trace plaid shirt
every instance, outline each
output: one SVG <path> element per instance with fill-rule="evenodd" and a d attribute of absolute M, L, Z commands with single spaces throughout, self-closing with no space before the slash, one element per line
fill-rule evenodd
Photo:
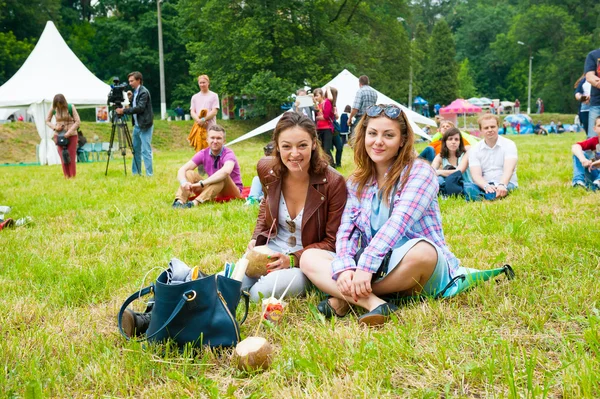
<path fill-rule="evenodd" d="M 332 276 L 335 280 L 343 271 L 359 269 L 372 273 L 376 273 L 386 254 L 402 236 L 408 239 L 425 238 L 437 245 L 442 251 L 447 261 L 451 278 L 454 277 L 459 266 L 459 261 L 450 251 L 445 242 L 437 196 L 439 186 L 436 173 L 429 165 L 421 161 L 415 161 L 404 189 L 394 194 L 394 208 L 391 216 L 381 227 L 376 234 L 372 236 L 370 219 L 372 199 L 379 190 L 376 180 L 365 186 L 361 198 L 357 198 L 357 185 L 350 180 L 347 181 L 348 197 L 336 239 L 336 256 L 332 264 Z M 365 249 L 357 265 L 353 258 L 360 247 Z M 405 168 L 400 178 L 407 172 Z"/>
<path fill-rule="evenodd" d="M 365 114 L 367 108 L 372 105 L 376 104 L 378 96 L 377 92 L 374 89 L 367 85 L 360 87 L 355 96 L 354 102 L 352 108 L 359 110 L 356 115 L 361 116 Z"/>

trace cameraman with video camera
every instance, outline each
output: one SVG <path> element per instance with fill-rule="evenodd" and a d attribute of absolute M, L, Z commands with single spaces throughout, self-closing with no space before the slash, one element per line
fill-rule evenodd
<path fill-rule="evenodd" d="M 68 104 L 63 94 L 56 94 L 53 99 L 52 107 L 49 112 L 46 119 L 46 125 L 54 131 L 53 139 L 57 146 L 58 152 L 60 156 L 64 175 L 68 179 L 76 176 L 76 157 L 78 138 L 78 129 L 80 125 L 80 118 L 74 105 Z M 56 123 L 51 123 L 54 115 Z"/>
<path fill-rule="evenodd" d="M 150 93 L 142 84 L 143 78 L 141 72 L 135 71 L 128 74 L 128 80 L 129 84 L 134 91 L 130 97 L 131 104 L 131 108 L 118 108 L 114 111 L 119 115 L 127 114 L 132 116 L 133 132 L 132 137 L 135 161 L 132 164 L 132 172 L 134 175 L 142 173 L 138 169 L 139 165 L 141 169 L 141 162 L 143 158 L 147 176 L 153 176 L 152 159 L 152 149 L 151 145 L 153 130 L 153 114 Z"/>

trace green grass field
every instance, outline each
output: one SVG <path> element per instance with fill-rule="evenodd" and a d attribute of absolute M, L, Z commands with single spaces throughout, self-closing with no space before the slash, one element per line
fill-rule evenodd
<path fill-rule="evenodd" d="M 358 327 L 355 316 L 324 322 L 313 311 L 320 298 L 317 293 L 291 301 L 285 319 L 278 327 L 264 328 L 259 333 L 275 345 L 275 360 L 265 373 L 247 374 L 234 368 L 227 353 L 206 352 L 192 356 L 150 350 L 121 338 L 116 329 L 116 314 L 124 298 L 155 278 L 173 256 L 211 273 L 220 270 L 225 261 L 234 261 L 242 255 L 251 236 L 258 211 L 239 202 L 206 205 L 190 210 L 173 210 L 170 206 L 177 186 L 176 171 L 193 153 L 184 146 L 156 151 L 154 178 L 124 176 L 121 158 L 111 161 L 109 175 L 104 177 L 105 162 L 78 164 L 77 179 L 64 180 L 60 166 L 0 167 L 0 205 L 12 205 L 11 217 L 33 216 L 35 225 L 0 231 L 0 362 L 0 397 L 111 397 L 362 398 L 523 398 L 600 398 L 600 212 L 600 194 L 570 188 L 571 170 L 570 144 L 583 138 L 583 133 L 546 136 L 510 136 L 517 144 L 520 157 L 518 167 L 520 189 L 501 202 L 470 204 L 456 198 L 440 202 L 447 244 L 465 266 L 486 269 L 510 263 L 517 274 L 514 281 L 489 282 L 453 299 L 412 304 L 402 308 L 395 319 L 377 331 Z M 242 166 L 244 185 L 249 185 L 266 136 L 233 146 Z M 253 335 L 261 314 L 254 304 L 241 335 Z M 352 166 L 351 151 L 345 148 L 342 173 L 349 175 Z M 174 143 L 184 139 L 183 135 L 170 138 Z"/>

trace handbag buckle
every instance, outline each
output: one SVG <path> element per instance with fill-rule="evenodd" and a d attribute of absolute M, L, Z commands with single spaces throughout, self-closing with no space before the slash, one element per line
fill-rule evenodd
<path fill-rule="evenodd" d="M 192 290 L 191 290 L 184 292 L 183 296 L 186 300 L 186 301 L 190 302 L 194 300 L 196 297 L 196 291 Z"/>

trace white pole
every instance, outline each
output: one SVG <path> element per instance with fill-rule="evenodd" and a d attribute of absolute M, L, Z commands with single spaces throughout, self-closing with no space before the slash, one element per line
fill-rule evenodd
<path fill-rule="evenodd" d="M 161 119 L 164 120 L 166 119 L 167 110 L 166 103 L 165 85 L 164 70 L 164 60 L 162 30 L 162 22 L 161 13 L 160 0 L 157 0 L 157 9 L 158 31 L 159 53 L 160 84 L 161 106 Z"/>
<path fill-rule="evenodd" d="M 528 97 L 527 114 L 529 115 L 531 112 L 531 106 L 530 108 L 531 102 L 531 88 L 532 68 L 532 61 L 533 57 L 531 55 L 531 46 L 530 49 L 529 66 L 529 70 L 528 89 Z"/>

